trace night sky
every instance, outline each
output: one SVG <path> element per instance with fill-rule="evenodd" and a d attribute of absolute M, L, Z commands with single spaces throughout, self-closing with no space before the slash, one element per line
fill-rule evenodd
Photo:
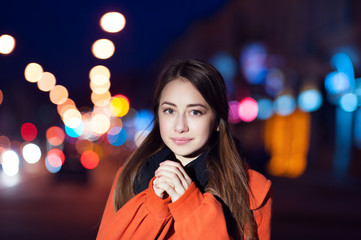
<path fill-rule="evenodd" d="M 91 68 L 100 64 L 109 68 L 112 74 L 110 93 L 115 94 L 121 93 L 128 96 L 133 107 L 146 107 L 150 105 L 147 96 L 141 97 L 138 90 L 142 88 L 152 89 L 156 76 L 154 69 L 160 70 L 155 65 L 170 44 L 180 36 L 194 21 L 210 16 L 226 4 L 227 0 L 197 1 L 133 1 L 129 0 L 121 1 L 63 1 L 6 1 L 1 2 L 0 27 L 0 35 L 5 34 L 12 35 L 17 42 L 14 51 L 8 55 L 0 55 L 0 87 L 4 95 L 4 100 L 0 107 L 1 118 L 0 123 L 1 127 L 0 131 L 8 134 L 17 133 L 20 122 L 41 122 L 45 124 L 56 120 L 56 107 L 49 100 L 49 94 L 38 90 L 36 84 L 27 82 L 24 77 L 24 68 L 31 62 L 36 62 L 43 66 L 44 71 L 54 73 L 58 84 L 65 86 L 69 92 L 69 97 L 75 101 L 79 107 L 85 106 L 91 107 L 89 80 L 88 74 Z M 127 22 L 125 28 L 120 33 L 108 33 L 102 30 L 99 24 L 100 17 L 108 11 L 116 11 L 122 13 L 125 17 Z M 91 51 L 92 43 L 101 38 L 111 39 L 115 45 L 115 53 L 111 58 L 104 60 L 95 58 Z"/>

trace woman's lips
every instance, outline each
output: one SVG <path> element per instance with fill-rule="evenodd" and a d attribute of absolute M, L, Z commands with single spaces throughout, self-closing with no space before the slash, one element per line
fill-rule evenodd
<path fill-rule="evenodd" d="M 180 145 L 186 144 L 187 143 L 191 141 L 193 139 L 189 138 L 172 138 L 172 140 L 175 144 Z"/>

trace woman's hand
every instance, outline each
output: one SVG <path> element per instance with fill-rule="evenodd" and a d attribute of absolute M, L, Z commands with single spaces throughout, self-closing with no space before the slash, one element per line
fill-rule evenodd
<path fill-rule="evenodd" d="M 170 196 L 173 202 L 180 198 L 188 188 L 192 182 L 191 178 L 187 175 L 181 164 L 177 162 L 167 160 L 161 163 L 159 168 L 155 172 L 156 179 L 153 182 L 153 187 L 154 191 L 159 198 L 164 198 L 167 193 Z"/>

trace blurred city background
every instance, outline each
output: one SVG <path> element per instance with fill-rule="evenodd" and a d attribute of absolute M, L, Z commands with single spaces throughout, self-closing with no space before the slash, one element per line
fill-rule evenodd
<path fill-rule="evenodd" d="M 150 109 L 154 84 L 161 69 L 171 60 L 191 58 L 201 59 L 212 63 L 222 74 L 227 84 L 231 114 L 229 120 L 234 135 L 238 138 L 246 160 L 254 168 L 272 180 L 274 193 L 272 239 L 360 239 L 361 211 L 357 206 L 361 201 L 361 74 L 360 70 L 361 46 L 361 2 L 356 0 L 298 0 L 248 1 L 244 0 L 122 1 L 65 0 L 61 1 L 14 1 L 1 1 L 0 33 L 0 239 L 95 239 L 106 200 L 116 171 L 140 143 L 151 127 L 152 113 Z"/>

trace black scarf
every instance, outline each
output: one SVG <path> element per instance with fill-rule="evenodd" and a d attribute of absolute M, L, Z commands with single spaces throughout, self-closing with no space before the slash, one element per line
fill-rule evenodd
<path fill-rule="evenodd" d="M 148 188 L 149 182 L 154 176 L 155 171 L 158 169 L 160 163 L 166 160 L 170 160 L 174 161 L 179 162 L 176 158 L 174 154 L 169 148 L 165 147 L 165 148 L 151 156 L 142 166 L 137 174 L 137 176 L 134 184 L 134 188 L 135 194 L 137 194 Z M 207 152 L 203 152 L 198 158 L 187 164 L 184 168 L 189 177 L 193 180 L 202 193 L 203 192 L 208 181 L 209 173 L 207 168 L 206 161 Z"/>

